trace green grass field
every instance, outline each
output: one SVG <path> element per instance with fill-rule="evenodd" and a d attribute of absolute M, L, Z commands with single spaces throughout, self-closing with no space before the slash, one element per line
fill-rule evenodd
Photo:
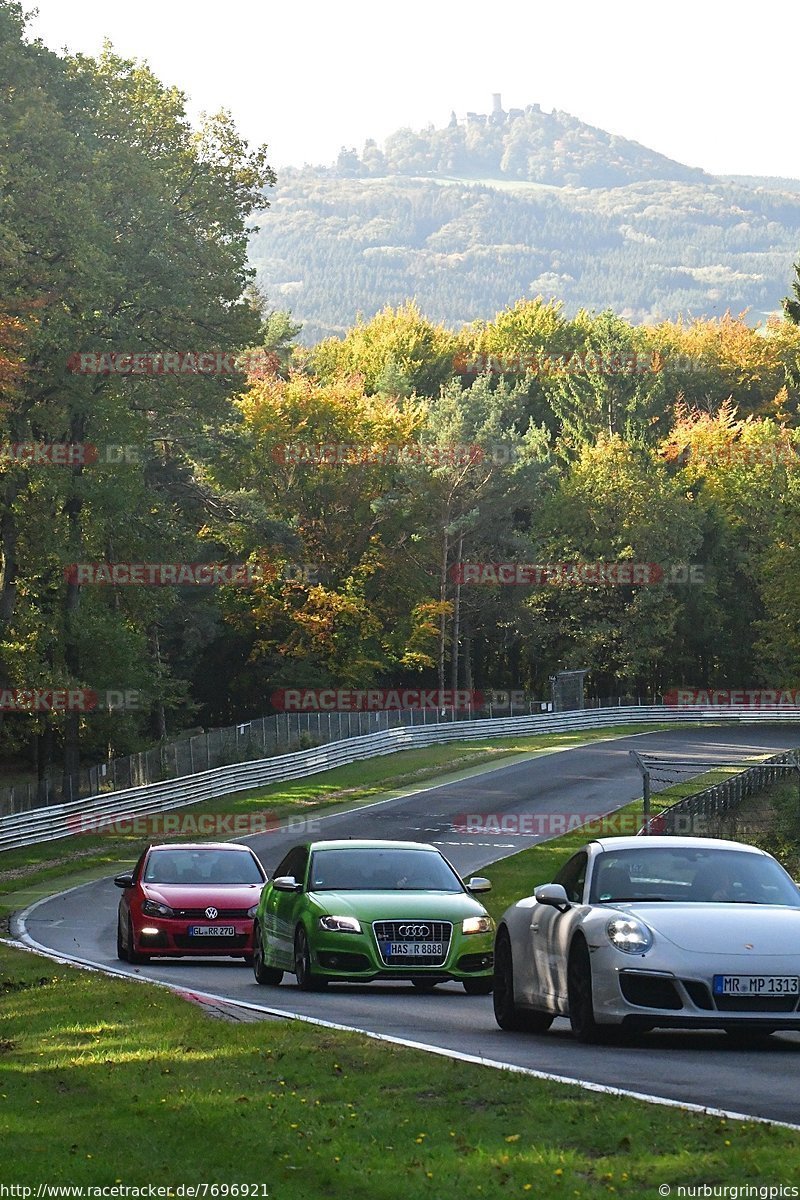
<path fill-rule="evenodd" d="M 659 1184 L 742 1183 L 790 1178 L 800 1161 L 797 1134 L 782 1129 L 691 1114 L 444 1059 L 365 1038 L 288 1021 L 231 1024 L 213 1019 L 167 991 L 52 965 L 43 958 L 2 947 L 0 951 L 0 1126 L 3 1130 L 1 1179 L 4 1184 L 178 1185 L 182 1183 L 265 1184 L 269 1196 L 284 1200 L 398 1200 L 462 1200 L 466 1197 L 655 1197 Z M 458 1003 L 486 1003 L 460 997 Z"/>

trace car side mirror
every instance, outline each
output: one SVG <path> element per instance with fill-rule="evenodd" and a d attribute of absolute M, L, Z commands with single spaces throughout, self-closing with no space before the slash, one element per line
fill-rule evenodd
<path fill-rule="evenodd" d="M 563 886 L 559 884 L 551 883 L 538 886 L 534 891 L 534 897 L 538 903 L 554 907 L 563 913 L 571 909 L 571 903 Z"/>
<path fill-rule="evenodd" d="M 127 872 L 116 875 L 113 881 L 118 888 L 125 889 L 131 888 L 134 884 L 134 877 L 132 872 Z"/>
<path fill-rule="evenodd" d="M 297 882 L 294 876 L 281 876 L 272 879 L 272 885 L 276 890 L 284 892 L 294 892 L 302 890 L 302 884 Z"/>
<path fill-rule="evenodd" d="M 486 878 L 482 877 L 472 876 L 466 884 L 467 889 L 472 893 L 484 893 L 490 891 L 492 886 L 490 881 Z"/>

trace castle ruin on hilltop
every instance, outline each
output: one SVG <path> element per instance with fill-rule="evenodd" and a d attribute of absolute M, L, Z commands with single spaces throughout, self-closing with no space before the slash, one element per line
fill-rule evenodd
<path fill-rule="evenodd" d="M 467 112 L 464 121 L 459 121 L 454 111 L 451 113 L 450 126 L 462 123 L 469 125 L 500 125 L 509 123 L 522 117 L 527 114 L 542 113 L 541 105 L 537 103 L 521 108 L 512 108 L 505 112 L 502 107 L 501 93 L 493 93 L 492 98 L 492 111 L 488 114 L 482 114 L 470 111 Z"/>

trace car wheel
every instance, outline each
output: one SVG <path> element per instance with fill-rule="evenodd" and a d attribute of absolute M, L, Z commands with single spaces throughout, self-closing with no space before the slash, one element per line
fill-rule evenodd
<path fill-rule="evenodd" d="M 127 961 L 133 964 L 145 964 L 150 962 L 150 956 L 136 951 L 135 946 L 132 922 L 129 915 L 127 925 Z"/>
<path fill-rule="evenodd" d="M 121 922 L 118 915 L 116 945 L 117 957 L 122 961 L 128 961 L 128 952 L 122 938 L 122 929 Z"/>
<path fill-rule="evenodd" d="M 588 947 L 582 937 L 577 937 L 570 951 L 567 973 L 567 983 L 570 1024 L 575 1038 L 584 1043 L 597 1043 L 611 1040 L 620 1033 L 619 1028 L 600 1025 L 596 1022 L 593 1007 L 592 982 L 592 972 Z"/>
<path fill-rule="evenodd" d="M 432 992 L 440 980 L 428 979 L 414 979 L 411 981 L 415 990 L 424 993 Z"/>
<path fill-rule="evenodd" d="M 493 993 L 494 984 L 494 980 L 492 976 L 469 979 L 462 980 L 465 992 L 469 995 L 487 995 Z"/>
<path fill-rule="evenodd" d="M 525 1031 L 539 1033 L 546 1033 L 555 1016 L 541 1011 L 523 1009 L 517 1006 L 514 999 L 513 976 L 513 960 L 510 939 L 506 932 L 502 931 L 498 937 L 495 949 L 495 959 L 493 985 L 493 999 L 495 1019 L 500 1027 L 507 1031 Z"/>
<path fill-rule="evenodd" d="M 313 973 L 311 965 L 310 949 L 306 932 L 301 925 L 296 931 L 294 947 L 294 970 L 299 988 L 304 991 L 321 991 L 327 984 L 327 980 Z"/>
<path fill-rule="evenodd" d="M 260 984 L 277 986 L 281 983 L 284 972 L 279 969 L 266 966 L 264 962 L 262 936 L 260 926 L 256 923 L 254 935 L 254 951 L 251 957 L 256 982 Z"/>

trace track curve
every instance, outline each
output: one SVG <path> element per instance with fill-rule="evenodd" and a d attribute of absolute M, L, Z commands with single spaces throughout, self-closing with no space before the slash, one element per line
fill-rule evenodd
<path fill-rule="evenodd" d="M 136 968 L 118 962 L 115 952 L 115 920 L 119 893 L 108 878 L 39 902 L 17 918 L 15 932 L 31 945 L 125 973 L 276 1010 L 288 1016 L 305 1016 L 464 1054 L 588 1082 L 779 1121 L 800 1122 L 796 1074 L 800 1061 L 800 1034 L 783 1033 L 747 1051 L 734 1046 L 722 1033 L 652 1033 L 617 1046 L 582 1046 L 573 1041 L 565 1021 L 558 1020 L 545 1036 L 502 1033 L 494 1022 L 490 998 L 467 996 L 458 985 L 446 984 L 423 996 L 407 985 L 331 985 L 325 994 L 300 993 L 291 981 L 276 988 L 258 987 L 249 968 L 222 960 L 201 962 L 178 960 Z M 549 754 L 361 808 L 320 818 L 321 837 L 391 837 L 432 842 L 440 846 L 460 872 L 466 874 L 542 840 L 544 836 L 490 837 L 459 832 L 464 823 L 453 820 L 468 812 L 571 814 L 611 812 L 641 794 L 641 777 L 628 752 L 632 748 L 705 763 L 774 753 L 800 745 L 800 728 L 781 726 L 673 730 L 614 739 Z M 277 832 L 246 839 L 270 871 L 298 836 Z"/>

